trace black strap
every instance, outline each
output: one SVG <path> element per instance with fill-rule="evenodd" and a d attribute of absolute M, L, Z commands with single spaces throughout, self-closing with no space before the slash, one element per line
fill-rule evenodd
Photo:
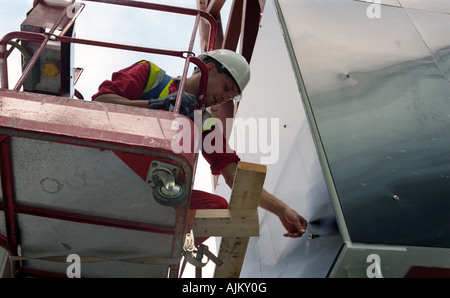
<path fill-rule="evenodd" d="M 184 258 L 180 273 L 180 276 L 182 276 L 187 262 L 191 264 L 196 267 L 196 277 L 201 277 L 201 268 L 205 266 L 210 260 L 215 263 L 217 267 L 221 267 L 223 264 L 223 262 L 211 252 L 207 246 L 203 244 L 200 244 L 195 251 L 183 251 Z M 208 260 L 206 262 L 202 262 L 203 256 L 207 256 Z"/>

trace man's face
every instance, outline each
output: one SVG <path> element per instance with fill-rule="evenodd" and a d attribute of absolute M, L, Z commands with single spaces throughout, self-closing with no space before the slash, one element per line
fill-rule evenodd
<path fill-rule="evenodd" d="M 218 72 L 217 68 L 216 68 L 214 63 L 208 63 L 207 65 L 209 72 L 208 82 L 207 86 L 206 95 L 206 107 L 218 105 L 228 101 L 232 99 L 240 93 L 238 87 L 232 78 L 230 78 L 227 74 Z"/>

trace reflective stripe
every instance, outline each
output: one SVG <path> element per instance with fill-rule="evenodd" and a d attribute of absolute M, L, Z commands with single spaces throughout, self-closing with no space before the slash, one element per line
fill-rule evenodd
<path fill-rule="evenodd" d="M 217 122 L 216 118 L 212 116 L 209 112 L 205 111 L 203 115 L 202 120 L 203 125 L 202 126 L 202 134 L 209 131 L 213 129 L 213 128 L 217 123 Z"/>
<path fill-rule="evenodd" d="M 169 89 L 172 84 L 173 80 L 171 78 L 165 87 L 160 93 L 158 98 L 164 98 L 168 96 L 169 94 Z"/>
<path fill-rule="evenodd" d="M 163 72 L 165 72 L 158 67 L 158 66 L 153 63 L 149 61 L 141 61 L 137 63 L 148 63 L 149 65 L 149 73 L 147 83 L 145 88 L 143 92 L 144 95 L 146 93 L 156 86 L 160 82 L 161 76 L 158 77 L 159 80 L 158 81 L 156 80 L 158 75 L 161 71 Z"/>
<path fill-rule="evenodd" d="M 149 73 L 147 81 L 146 86 L 143 91 L 141 99 L 148 99 L 155 98 L 153 99 L 165 98 L 169 93 L 169 88 L 173 81 L 171 77 L 167 75 L 164 70 L 160 68 L 155 64 L 147 60 L 143 60 L 136 63 L 136 64 L 147 63 L 149 64 Z"/>
<path fill-rule="evenodd" d="M 143 93 L 141 99 L 156 99 L 168 97 L 166 96 L 169 95 L 169 88 L 173 81 L 171 77 L 165 74 L 163 78 L 159 80 L 160 82 L 154 86 L 148 91 Z"/>
<path fill-rule="evenodd" d="M 143 60 L 136 63 L 136 64 L 145 63 L 149 63 L 149 74 L 147 83 L 142 95 L 141 99 L 159 99 L 167 97 L 169 94 L 169 89 L 171 85 L 174 80 L 170 76 L 166 75 L 164 70 L 160 69 L 158 66 L 151 62 L 146 60 Z M 216 118 L 212 116 L 209 112 L 205 111 L 202 118 L 202 133 L 208 132 L 213 129 L 217 122 Z"/>

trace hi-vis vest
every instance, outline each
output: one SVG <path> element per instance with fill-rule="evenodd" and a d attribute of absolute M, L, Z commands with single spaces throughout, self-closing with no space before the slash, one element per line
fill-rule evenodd
<path fill-rule="evenodd" d="M 145 100 L 154 99 L 161 99 L 167 97 L 169 94 L 169 88 L 174 80 L 170 76 L 166 74 L 164 70 L 159 68 L 159 67 L 150 61 L 143 60 L 136 63 L 138 64 L 145 63 L 149 63 L 149 73 L 146 86 L 145 87 L 141 99 L 147 99 Z"/>
<path fill-rule="evenodd" d="M 164 70 L 160 68 L 152 62 L 145 60 L 143 60 L 136 63 L 137 64 L 145 63 L 149 63 L 149 73 L 146 85 L 143 91 L 141 99 L 163 99 L 169 95 L 169 88 L 174 80 L 173 78 L 166 74 Z M 205 111 L 202 118 L 202 133 L 209 131 L 216 125 L 217 121 L 209 112 Z"/>

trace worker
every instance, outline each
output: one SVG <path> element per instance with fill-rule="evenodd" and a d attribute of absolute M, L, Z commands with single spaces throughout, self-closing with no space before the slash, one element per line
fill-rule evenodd
<path fill-rule="evenodd" d="M 166 74 L 164 70 L 149 61 L 142 61 L 112 74 L 112 79 L 104 81 L 99 87 L 98 92 L 91 97 L 95 101 L 125 105 L 145 108 L 173 110 L 174 104 L 180 81 Z M 208 78 L 205 99 L 205 107 L 211 107 L 239 97 L 250 79 L 250 68 L 244 57 L 230 50 L 220 49 L 201 54 L 199 58 L 204 62 L 208 71 Z M 307 220 L 300 215 L 281 200 L 263 189 L 259 203 L 259 206 L 277 215 L 287 232 L 283 236 L 290 237 L 299 237 L 306 232 Z M 232 187 L 237 167 L 237 163 L 240 159 L 234 151 L 230 149 L 224 136 L 222 144 L 223 148 L 220 152 L 212 152 L 208 153 L 203 150 L 202 154 L 211 166 L 211 171 L 213 175 L 221 174 L 230 188 Z M 197 100 L 201 74 L 197 69 L 190 77 L 186 78 L 184 91 L 181 99 L 180 113 L 189 117 L 193 117 L 193 111 L 199 108 Z M 189 209 L 215 209 L 228 208 L 228 202 L 220 196 L 205 192 L 193 190 Z M 201 136 L 206 135 L 218 127 L 213 126 Z"/>

